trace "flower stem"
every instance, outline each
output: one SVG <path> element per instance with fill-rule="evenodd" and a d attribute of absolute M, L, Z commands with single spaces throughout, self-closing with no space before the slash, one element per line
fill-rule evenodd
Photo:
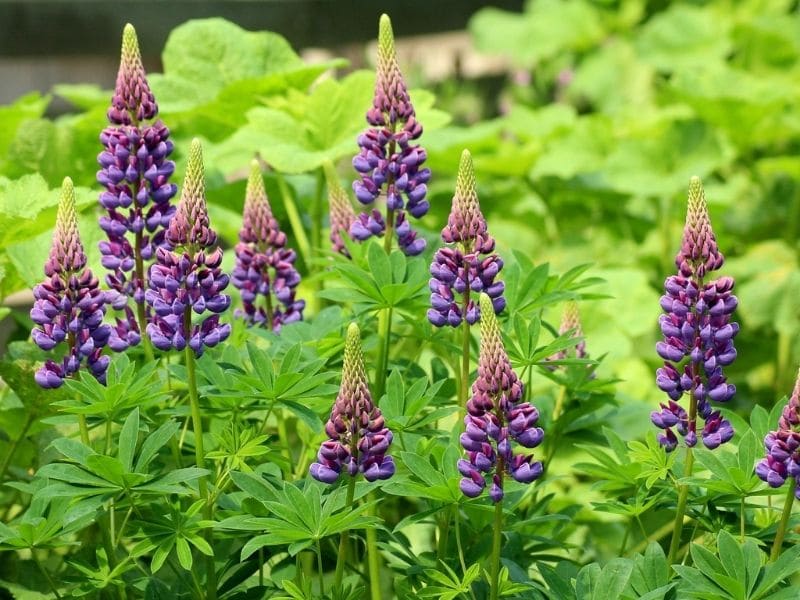
<path fill-rule="evenodd" d="M 745 527 L 746 523 L 745 514 L 745 498 L 743 495 L 740 499 L 740 539 L 742 544 L 744 543 L 745 535 Z"/>
<path fill-rule="evenodd" d="M 90 447 L 90 443 L 89 432 L 86 417 L 84 414 L 79 414 L 78 417 L 79 427 L 81 439 L 82 442 L 85 446 Z"/>
<path fill-rule="evenodd" d="M 321 544 L 319 540 L 317 540 L 316 548 L 317 560 L 317 568 L 319 585 L 319 589 L 320 597 L 324 598 L 325 593 L 324 588 L 323 566 L 322 563 L 322 553 Z"/>
<path fill-rule="evenodd" d="M 35 563 L 44 576 L 57 600 L 60 600 L 62 597 L 59 593 L 57 588 L 53 580 L 50 575 L 46 570 L 36 555 L 36 550 L 33 548 L 31 548 L 31 555 Z"/>
<path fill-rule="evenodd" d="M 688 484 L 683 484 L 679 486 L 678 501 L 668 559 L 668 568 L 670 568 L 677 558 L 681 537 L 688 496 Z M 689 477 L 692 473 L 694 459 L 691 447 L 687 447 L 686 459 L 684 469 L 684 476 Z"/>
<path fill-rule="evenodd" d="M 10 447 L 0 463 L 0 482 L 3 481 L 13 456 L 16 451 L 19 444 L 25 437 L 30 427 L 35 420 L 33 416 L 29 414 L 26 418 L 25 422 L 20 433 L 11 443 Z"/>
<path fill-rule="evenodd" d="M 491 579 L 490 600 L 497 600 L 499 597 L 499 570 L 502 529 L 503 525 L 502 498 L 495 506 L 495 510 L 493 528 L 493 539 L 491 561 L 490 567 Z"/>
<path fill-rule="evenodd" d="M 340 541 L 335 575 L 334 586 L 337 588 L 341 586 L 347 554 L 347 549 L 349 537 L 349 530 L 344 530 L 340 535 Z M 345 506 L 352 507 L 355 489 L 355 477 L 350 476 L 349 479 Z"/>
<path fill-rule="evenodd" d="M 451 508 L 444 511 L 444 515 L 439 524 L 439 533 L 437 549 L 437 558 L 442 561 L 446 559 L 447 548 L 449 540 L 449 532 L 450 526 Z"/>
<path fill-rule="evenodd" d="M 311 251 L 311 247 L 302 222 L 297 206 L 286 182 L 282 174 L 276 172 L 277 181 L 280 189 L 284 204 L 285 209 L 299 250 L 306 265 L 310 265 Z"/>
<path fill-rule="evenodd" d="M 393 308 L 391 306 L 381 309 L 378 326 L 379 330 L 379 342 L 378 359 L 375 377 L 375 400 L 379 402 L 385 390 L 385 386 L 387 375 L 388 364 L 389 346 L 391 331 Z"/>
<path fill-rule="evenodd" d="M 380 558 L 377 546 L 377 536 L 375 528 L 369 526 L 366 530 L 366 540 L 369 578 L 370 582 L 370 596 L 371 600 L 382 600 L 380 581 Z M 370 517 L 376 515 L 376 507 L 373 503 L 368 509 L 367 513 Z"/>
<path fill-rule="evenodd" d="M 185 358 L 187 374 L 187 383 L 189 395 L 195 444 L 195 452 L 196 466 L 201 469 L 205 468 L 202 421 L 197 388 L 195 357 L 194 352 L 187 343 L 185 350 Z M 216 596 L 216 575 L 213 555 L 207 558 L 207 600 L 214 600 Z M 213 511 L 205 474 L 198 481 L 199 495 L 206 501 L 203 510 L 204 516 L 207 520 L 211 520 Z M 184 322 L 187 342 L 190 337 L 191 327 L 191 309 L 187 309 L 184 315 Z M 206 531 L 206 540 L 211 546 L 212 542 L 212 531 L 209 527 Z"/>
<path fill-rule="evenodd" d="M 468 290 L 465 294 L 464 310 L 462 312 L 463 319 L 462 324 L 462 340 L 461 385 L 461 391 L 462 399 L 461 406 L 464 408 L 469 397 L 469 376 L 470 354 L 470 326 L 466 319 L 466 307 L 469 301 L 469 294 Z"/>
<path fill-rule="evenodd" d="M 770 556 L 770 561 L 775 561 L 781 553 L 784 538 L 789 519 L 791 515 L 795 497 L 794 497 L 796 482 L 794 476 L 789 479 L 789 487 L 785 502 L 784 507 L 775 537 Z"/>
<path fill-rule="evenodd" d="M 146 333 L 147 322 L 144 301 L 140 302 L 136 302 L 137 318 L 141 343 L 147 362 L 150 363 L 154 360 L 154 353 L 149 339 Z M 134 256 L 135 260 L 135 274 L 137 282 L 141 285 L 143 290 L 145 287 L 143 258 L 141 254 L 142 232 L 140 231 L 135 234 Z"/>

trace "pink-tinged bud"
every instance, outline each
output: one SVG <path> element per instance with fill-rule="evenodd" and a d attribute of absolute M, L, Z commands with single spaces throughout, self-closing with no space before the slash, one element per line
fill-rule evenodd
<path fill-rule="evenodd" d="M 377 55 L 375 91 L 373 101 L 373 108 L 367 115 L 368 121 L 374 126 L 387 126 L 398 121 L 405 121 L 414 116 L 414 110 L 410 100 L 406 85 L 397 60 L 391 19 L 384 13 L 379 20 L 379 33 Z"/>
<path fill-rule="evenodd" d="M 63 181 L 52 245 L 47 263 L 45 265 L 45 274 L 49 276 L 56 274 L 65 275 L 64 280 L 68 279 L 68 274 L 77 273 L 83 269 L 87 260 L 79 235 L 75 202 L 75 192 L 72 180 L 67 176 Z"/>
<path fill-rule="evenodd" d="M 107 112 L 110 122 L 120 125 L 129 125 L 154 118 L 158 111 L 157 105 L 146 78 L 135 30 L 132 25 L 126 24 L 124 29 L 120 63 L 112 105 Z"/>
<path fill-rule="evenodd" d="M 701 280 L 708 272 L 719 269 L 723 265 L 724 257 L 719 251 L 710 220 L 704 192 L 701 181 L 698 177 L 692 177 L 690 182 L 687 213 L 681 248 L 676 257 L 675 262 L 681 274 L 686 277 L 695 276 Z"/>
<path fill-rule="evenodd" d="M 476 250 L 485 253 L 491 252 L 494 248 L 494 240 L 487 232 L 487 223 L 481 211 L 478 199 L 476 178 L 471 154 L 465 149 L 462 153 L 457 176 L 455 192 L 452 201 L 452 206 L 447 225 L 442 231 L 442 239 L 448 243 L 463 243 L 466 251 Z"/>
<path fill-rule="evenodd" d="M 210 228 L 205 196 L 204 171 L 201 142 L 196 138 L 192 140 L 179 204 L 166 232 L 166 240 L 173 248 L 186 247 L 195 250 L 212 246 L 216 243 L 216 233 Z"/>
<path fill-rule="evenodd" d="M 395 469 L 392 457 L 385 455 L 392 441 L 392 433 L 385 425 L 380 410 L 373 402 L 368 387 L 361 345 L 359 327 L 352 322 L 347 329 L 341 386 L 325 429 L 330 440 L 323 443 L 318 453 L 317 461 L 310 466 L 310 474 L 316 479 L 325 483 L 333 483 L 344 470 L 352 477 L 361 472 L 367 481 L 391 478 Z"/>
<path fill-rule="evenodd" d="M 330 162 L 325 162 L 324 167 L 328 189 L 330 229 L 330 240 L 334 251 L 348 256 L 344 241 L 344 236 L 350 238 L 349 232 L 352 225 L 356 219 L 354 210 L 347 194 L 341 185 L 338 177 L 333 166 Z"/>

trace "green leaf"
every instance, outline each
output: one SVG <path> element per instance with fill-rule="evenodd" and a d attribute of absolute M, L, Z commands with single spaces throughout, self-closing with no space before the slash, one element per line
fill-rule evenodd
<path fill-rule="evenodd" d="M 140 473 L 145 472 L 147 468 L 160 449 L 170 441 L 180 428 L 179 424 L 173 420 L 169 420 L 163 424 L 146 438 L 141 447 L 135 466 L 135 471 Z"/>
<path fill-rule="evenodd" d="M 188 543 L 183 537 L 177 537 L 175 541 L 176 550 L 179 562 L 184 569 L 190 572 L 193 564 L 192 553 Z"/>
<path fill-rule="evenodd" d="M 135 451 L 138 439 L 139 427 L 139 411 L 136 407 L 127 418 L 121 430 L 118 441 L 119 445 L 118 458 L 125 472 L 130 472 L 132 468 Z"/>

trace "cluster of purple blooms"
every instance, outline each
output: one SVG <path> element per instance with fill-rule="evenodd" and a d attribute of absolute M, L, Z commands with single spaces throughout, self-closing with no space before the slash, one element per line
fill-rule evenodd
<path fill-rule="evenodd" d="M 764 443 L 767 455 L 756 465 L 756 474 L 771 487 L 776 488 L 781 487 L 788 478 L 794 477 L 794 492 L 796 499 L 800 498 L 800 373 L 790 398 L 783 410 L 778 425 L 778 429 L 770 432 L 765 436 Z"/>
<path fill-rule="evenodd" d="M 395 229 L 399 246 L 404 253 L 411 256 L 421 253 L 425 247 L 425 241 L 412 230 L 407 218 L 408 213 L 418 219 L 427 213 L 429 206 L 426 196 L 430 170 L 421 166 L 427 158 L 425 150 L 412 142 L 422 135 L 422 126 L 416 120 L 405 82 L 397 61 L 391 24 L 387 15 L 382 15 L 380 23 L 375 91 L 372 108 L 367 112 L 366 119 L 371 127 L 358 137 L 359 153 L 353 160 L 353 166 L 361 177 L 352 184 L 357 200 L 366 206 L 372 205 L 384 190 L 387 201 L 387 221 L 376 208 L 360 214 L 350 226 L 350 237 L 362 241 L 372 236 L 384 235 L 387 229 Z"/>
<path fill-rule="evenodd" d="M 531 483 L 543 473 L 542 463 L 534 460 L 532 455 L 513 452 L 512 441 L 525 448 L 535 448 L 543 441 L 543 429 L 536 427 L 539 415 L 538 410 L 528 402 L 522 402 L 523 385 L 512 368 L 503 344 L 497 319 L 492 309 L 492 300 L 485 294 L 481 294 L 481 339 L 477 378 L 472 387 L 472 395 L 467 404 L 467 414 L 464 419 L 466 430 L 459 438 L 468 458 L 459 460 L 458 468 L 463 477 L 459 487 L 467 497 L 478 497 L 486 487 L 486 477 L 491 473 L 490 499 L 496 503 L 503 499 L 503 478 L 506 473 L 520 483 Z"/>
<path fill-rule="evenodd" d="M 219 315 L 230 306 L 230 297 L 222 293 L 229 283 L 229 277 L 221 271 L 222 252 L 216 245 L 217 234 L 210 228 L 205 198 L 204 173 L 200 142 L 196 139 L 192 141 L 180 203 L 165 235 L 165 245 L 156 249 L 156 263 L 151 266 L 149 273 L 149 287 L 144 298 L 154 313 L 147 326 L 147 334 L 155 347 L 164 351 L 171 349 L 182 350 L 188 345 L 198 357 L 206 347 L 213 347 L 230 335 L 230 324 L 219 322 Z M 193 323 L 192 312 L 201 315 L 206 312 L 213 313 L 198 324 Z"/>
<path fill-rule="evenodd" d="M 249 324 L 261 325 L 278 332 L 282 325 L 301 320 L 305 302 L 295 298 L 295 289 L 300 281 L 300 276 L 294 266 L 296 255 L 294 250 L 286 248 L 286 235 L 280 230 L 278 222 L 273 215 L 266 193 L 258 161 L 253 161 L 247 187 L 243 216 L 243 224 L 239 234 L 239 243 L 235 246 L 236 262 L 232 275 L 233 285 L 240 290 L 243 306 L 242 314 Z M 264 299 L 264 307 L 257 304 L 259 297 Z M 272 304 L 273 295 L 280 307 Z"/>
<path fill-rule="evenodd" d="M 653 423 L 664 431 L 658 439 L 668 452 L 676 448 L 678 440 L 672 428 L 682 435 L 687 446 L 692 447 L 697 443 L 697 416 L 705 420 L 701 435 L 705 447 L 713 449 L 733 438 L 733 427 L 719 412 L 712 410 L 710 401 L 726 402 L 734 396 L 736 387 L 728 382 L 722 369 L 733 362 L 736 356 L 733 339 L 739 330 L 738 324 L 729 320 L 737 305 L 737 298 L 732 294 L 733 278 L 723 277 L 706 283 L 704 279 L 709 272 L 719 269 L 724 262 L 711 227 L 702 186 L 699 179 L 694 177 L 690 184 L 687 216 L 681 249 L 675 260 L 680 273 L 667 279 L 660 305 L 665 312 L 659 320 L 664 339 L 656 345 L 657 352 L 666 362 L 657 372 L 657 386 L 669 396 L 669 402 L 650 415 Z M 690 395 L 690 408 L 688 412 L 677 402 L 685 392 Z"/>
<path fill-rule="evenodd" d="M 449 246 L 438 249 L 434 256 L 430 269 L 432 277 L 429 283 L 431 306 L 427 315 L 431 323 L 438 327 L 448 325 L 457 328 L 464 319 L 470 326 L 480 319 L 479 305 L 470 294 L 485 293 L 490 297 L 494 313 L 500 313 L 506 305 L 503 282 L 495 280 L 503 265 L 503 261 L 494 253 L 495 241 L 488 233 L 487 224 L 479 206 L 474 169 L 470 153 L 465 149 L 461 157 L 455 191 L 448 223 L 442 231 L 442 238 Z"/>
<path fill-rule="evenodd" d="M 76 373 L 84 361 L 90 372 L 103 383 L 110 358 L 101 354 L 111 335 L 111 326 L 102 323 L 105 313 L 105 294 L 99 288 L 98 280 L 86 266 L 87 259 L 79 236 L 75 203 L 75 192 L 71 179 L 64 178 L 51 250 L 44 268 L 46 279 L 33 290 L 35 301 L 30 314 L 35 326 L 32 332 L 32 340 L 43 350 L 50 351 L 66 341 L 67 349 L 64 358 L 58 363 L 49 358 L 36 373 L 35 380 L 42 388 L 56 388 L 62 385 L 64 379 Z"/>
<path fill-rule="evenodd" d="M 368 388 L 358 325 L 351 323 L 347 332 L 341 386 L 325 428 L 328 440 L 322 443 L 317 456 L 317 461 L 310 466 L 310 475 L 323 483 L 331 484 L 335 482 L 343 471 L 354 478 L 360 472 L 368 482 L 389 478 L 395 473 L 395 465 L 391 456 L 385 455 L 392 441 L 392 433 L 386 426 L 380 410 L 374 403 Z"/>
<path fill-rule="evenodd" d="M 98 200 L 108 213 L 98 220 L 108 239 L 99 243 L 103 266 L 109 270 L 105 280 L 109 286 L 108 299 L 113 308 L 124 311 L 125 319 L 117 319 L 109 344 L 113 350 L 120 351 L 140 341 L 139 325 L 129 304 L 129 297 L 138 305 L 143 305 L 146 286 L 144 265 L 154 259 L 156 249 L 165 243 L 165 231 L 176 208 L 170 202 L 178 187 L 168 181 L 174 170 L 174 163 L 168 159 L 173 149 L 167 128 L 160 120 L 146 126 L 141 123 L 156 118 L 158 108 L 145 76 L 135 31 L 131 25 L 126 25 L 123 35 L 122 55 L 112 104 L 107 114 L 110 124 L 99 137 L 104 149 L 97 158 L 101 168 L 96 179 L 106 188 Z"/>

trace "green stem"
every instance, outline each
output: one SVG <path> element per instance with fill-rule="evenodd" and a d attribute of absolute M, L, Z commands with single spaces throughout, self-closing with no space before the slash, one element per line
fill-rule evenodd
<path fill-rule="evenodd" d="M 44 576 L 56 599 L 60 600 L 62 597 L 59 593 L 57 588 L 54 582 L 49 574 L 45 569 L 36 555 L 36 552 L 34 548 L 31 548 L 31 555 L 35 563 Z"/>
<path fill-rule="evenodd" d="M 187 384 L 189 395 L 193 429 L 195 440 L 195 452 L 196 466 L 201 469 L 205 469 L 205 458 L 203 444 L 202 416 L 200 410 L 197 386 L 195 357 L 194 352 L 187 343 L 185 350 L 185 358 L 187 374 Z M 213 555 L 207 558 L 207 600 L 214 600 L 216 596 L 216 575 Z M 198 480 L 199 495 L 206 500 L 203 511 L 205 519 L 211 520 L 213 509 L 205 475 Z M 191 328 L 191 309 L 187 309 L 184 315 L 184 326 L 188 339 Z M 205 532 L 206 541 L 212 546 L 212 531 L 209 527 Z"/>
<path fill-rule="evenodd" d="M 380 557 L 378 553 L 377 542 L 377 536 L 375 528 L 369 526 L 366 530 L 366 538 L 368 567 L 370 586 L 370 596 L 371 600 L 382 600 L 380 580 Z M 376 507 L 374 504 L 369 507 L 367 515 L 371 516 L 376 516 Z"/>
<path fill-rule="evenodd" d="M 461 538 L 460 515 L 460 507 L 455 504 L 455 533 L 457 550 L 459 562 L 462 569 L 462 576 L 466 573 L 467 569 L 464 556 Z"/>
<path fill-rule="evenodd" d="M 375 401 L 379 402 L 385 390 L 385 384 L 387 376 L 389 348 L 389 344 L 390 340 L 393 308 L 391 306 L 381 309 L 378 326 L 379 330 L 379 342 L 378 359 L 375 377 Z"/>
<path fill-rule="evenodd" d="M 465 317 L 462 322 L 462 340 L 461 385 L 461 393 L 462 397 L 461 408 L 465 407 L 469 397 L 469 376 L 470 354 L 470 326 Z M 462 315 L 466 316 L 466 308 L 469 302 L 469 290 L 464 295 L 465 300 Z"/>
<path fill-rule="evenodd" d="M 20 443 L 25 437 L 30 427 L 35 420 L 33 415 L 28 414 L 20 434 L 12 441 L 8 450 L 0 463 L 0 481 L 1 483 L 4 479 L 12 458 Z"/>
<path fill-rule="evenodd" d="M 744 496 L 740 498 L 740 535 L 741 543 L 744 544 L 745 534 L 745 526 L 746 522 L 745 515 L 745 498 Z"/>
<path fill-rule="evenodd" d="M 386 225 L 384 237 L 384 249 L 388 256 L 391 251 L 393 238 L 394 222 L 394 211 L 387 208 L 386 219 Z"/>
<path fill-rule="evenodd" d="M 619 553 L 619 556 L 624 556 L 627 543 L 629 535 L 633 526 L 633 520 L 629 519 L 625 530 L 621 546 Z"/>
<path fill-rule="evenodd" d="M 90 447 L 90 443 L 89 432 L 85 414 L 79 414 L 78 417 L 79 427 L 81 439 L 82 442 L 85 446 Z"/>
<path fill-rule="evenodd" d="M 555 403 L 552 416 L 552 420 L 553 422 L 557 421 L 560 416 L 562 412 L 564 403 L 566 399 L 567 390 L 566 386 L 561 386 L 560 391 Z"/>
<path fill-rule="evenodd" d="M 497 600 L 499 597 L 499 567 L 503 521 L 502 504 L 502 498 L 495 506 L 494 522 L 493 527 L 493 539 L 491 561 L 490 567 L 491 581 L 490 600 Z M 502 472 L 499 467 L 497 472 Z"/>
<path fill-rule="evenodd" d="M 276 414 L 277 422 L 278 435 L 282 443 L 282 451 L 288 463 L 287 472 L 287 477 L 291 477 L 292 471 L 292 452 L 288 437 L 288 431 L 286 425 L 286 416 L 281 412 Z"/>
<path fill-rule="evenodd" d="M 439 524 L 439 535 L 437 549 L 437 556 L 438 560 L 443 561 L 445 560 L 447 552 L 447 548 L 449 540 L 449 535 L 452 507 L 444 512 L 444 515 Z"/>
<path fill-rule="evenodd" d="M 349 537 L 349 530 L 344 530 L 340 535 L 340 541 L 335 576 L 334 586 L 338 589 L 341 585 L 347 556 L 347 549 Z M 349 477 L 347 493 L 345 504 L 346 507 L 352 507 L 355 489 L 355 477 Z"/>
<path fill-rule="evenodd" d="M 684 518 L 686 510 L 688 495 L 688 484 L 683 484 L 679 486 L 678 502 L 669 551 L 668 562 L 668 568 L 672 569 L 670 565 L 674 564 L 679 550 Z M 686 459 L 684 470 L 684 476 L 688 477 L 692 475 L 693 461 L 693 455 L 691 447 L 687 447 Z"/>
<path fill-rule="evenodd" d="M 306 265 L 310 265 L 311 251 L 311 247 L 302 222 L 297 206 L 286 182 L 282 174 L 276 172 L 276 176 L 279 188 L 283 199 L 284 205 L 296 242 L 298 248 Z"/>
<path fill-rule="evenodd" d="M 774 562 L 780 555 L 786 530 L 792 511 L 795 498 L 794 494 L 796 485 L 796 480 L 792 476 L 789 480 L 789 487 L 785 501 L 783 510 L 775 537 L 770 556 L 770 561 Z"/>
<path fill-rule="evenodd" d="M 320 597 L 324 598 L 325 591 L 324 590 L 324 580 L 323 573 L 322 556 L 322 552 L 321 545 L 319 540 L 317 540 L 317 553 L 317 568 L 319 585 L 319 589 Z"/>
<path fill-rule="evenodd" d="M 312 248 L 318 251 L 322 245 L 322 228 L 323 212 L 322 208 L 323 202 L 323 194 L 325 181 L 323 168 L 317 168 L 316 188 L 312 206 L 312 221 L 311 238 Z"/>
<path fill-rule="evenodd" d="M 137 322 L 140 334 L 141 343 L 147 362 L 150 363 L 154 360 L 154 353 L 149 338 L 146 333 L 146 328 L 147 322 L 144 301 L 142 303 L 136 302 Z M 142 285 L 142 289 L 146 289 L 144 274 L 143 258 L 141 254 L 141 249 L 143 233 L 140 231 L 135 234 L 134 256 L 135 260 L 135 275 L 139 283 Z"/>

